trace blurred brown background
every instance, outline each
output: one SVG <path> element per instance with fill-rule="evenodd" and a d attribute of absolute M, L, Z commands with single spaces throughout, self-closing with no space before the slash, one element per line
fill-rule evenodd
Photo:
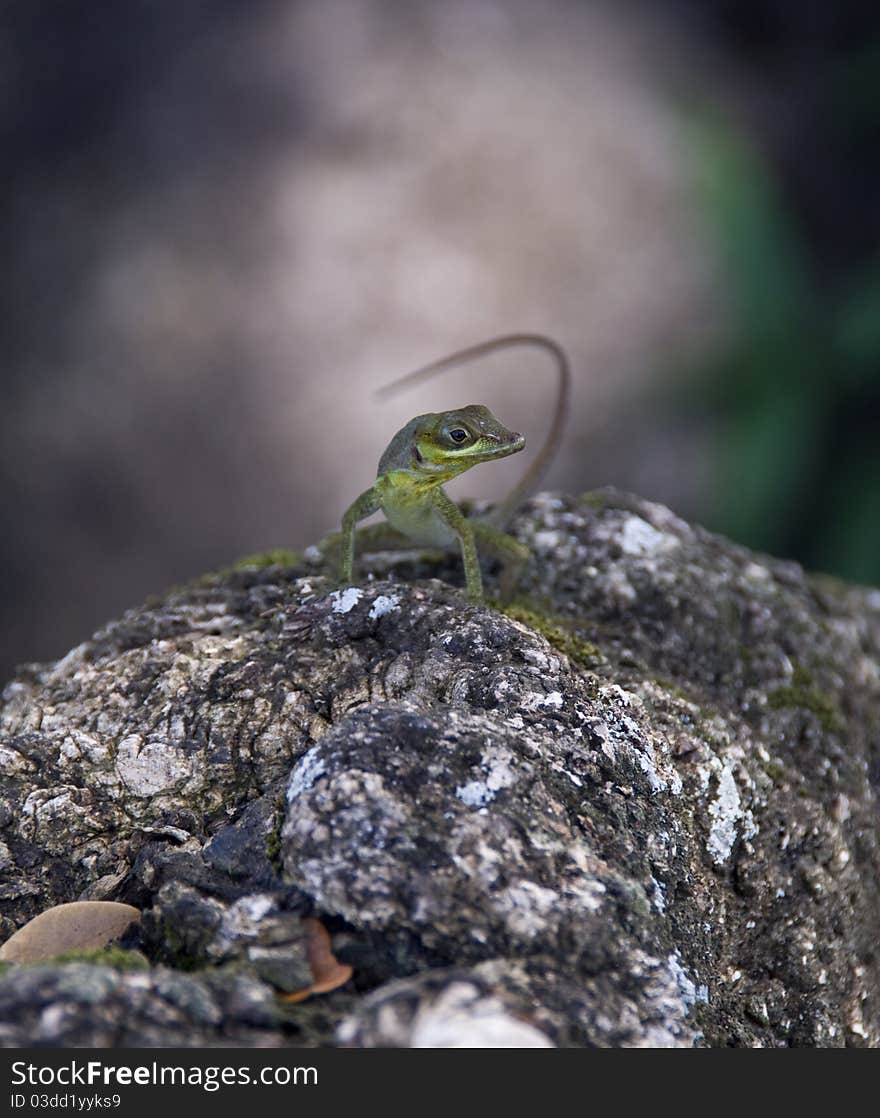
<path fill-rule="evenodd" d="M 0 429 L 0 680 L 20 661 L 58 656 L 110 616 L 171 584 L 265 547 L 304 546 L 335 526 L 345 505 L 372 480 L 378 458 L 394 431 L 416 412 L 482 401 L 538 444 L 549 416 L 549 372 L 539 355 L 505 355 L 378 406 L 371 390 L 413 367 L 500 331 L 541 330 L 569 348 L 577 376 L 573 418 L 547 486 L 576 491 L 609 483 L 635 490 L 748 543 L 860 581 L 880 581 L 878 422 L 880 404 L 880 14 L 875 4 L 659 0 L 654 3 L 503 0 L 98 0 L 69 4 L 7 0 L 0 7 L 3 152 L 2 401 Z M 515 460 L 461 478 L 456 493 L 499 494 L 523 466 Z"/>

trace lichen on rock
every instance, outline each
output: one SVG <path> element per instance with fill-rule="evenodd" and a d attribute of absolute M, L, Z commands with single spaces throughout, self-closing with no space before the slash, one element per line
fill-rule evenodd
<path fill-rule="evenodd" d="M 316 554 L 235 566 L 125 614 L 54 665 L 26 667 L 6 688 L 0 713 L 0 860 L 3 938 L 48 906 L 78 899 L 113 899 L 145 909 L 142 949 L 153 962 L 149 974 L 122 975 L 78 962 L 0 975 L 0 1040 L 8 1044 L 212 1043 L 467 1046 L 877 1045 L 880 1041 L 878 786 L 880 782 L 880 605 L 878 594 L 809 578 L 796 565 L 755 555 L 634 497 L 604 490 L 580 499 L 541 494 L 520 513 L 513 530 L 533 550 L 518 605 L 502 610 L 470 604 L 454 586 L 458 567 L 414 556 L 365 556 L 363 584 L 333 591 Z M 316 916 L 330 932 L 336 957 L 354 968 L 354 980 L 319 1000 L 286 1005 L 277 998 L 309 979 L 302 920 Z M 189 994 L 168 1017 L 168 976 L 186 971 Z"/>

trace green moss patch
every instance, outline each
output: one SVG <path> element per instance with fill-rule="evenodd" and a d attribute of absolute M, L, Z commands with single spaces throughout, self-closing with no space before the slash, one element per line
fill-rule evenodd
<path fill-rule="evenodd" d="M 534 603 L 518 600 L 513 602 L 503 603 L 492 603 L 493 607 L 515 620 L 540 633 L 554 648 L 563 653 L 574 663 L 583 668 L 594 669 L 605 662 L 605 657 L 597 646 L 579 635 L 575 629 L 565 619 L 541 610 Z"/>
<path fill-rule="evenodd" d="M 64 952 L 54 957 L 51 962 L 60 964 L 76 962 L 82 962 L 97 965 L 107 966 L 120 971 L 141 971 L 149 969 L 149 963 L 144 956 L 137 951 L 126 950 L 119 947 L 112 946 L 102 949 Z"/>
<path fill-rule="evenodd" d="M 289 567 L 298 565 L 302 560 L 300 552 L 279 548 L 246 556 L 234 562 L 229 569 L 236 570 L 254 568 L 258 569 L 273 566 Z"/>
<path fill-rule="evenodd" d="M 276 804 L 272 828 L 266 839 L 266 854 L 269 861 L 278 874 L 282 876 L 283 870 L 281 851 L 281 833 L 286 813 L 286 805 L 285 798 L 282 794 Z"/>
<path fill-rule="evenodd" d="M 811 711 L 818 719 L 823 729 L 829 732 L 841 732 L 845 726 L 845 721 L 836 700 L 822 691 L 817 685 L 810 672 L 801 667 L 795 667 L 792 677 L 791 683 L 768 692 L 767 703 L 771 709 L 781 709 L 795 707 Z"/>

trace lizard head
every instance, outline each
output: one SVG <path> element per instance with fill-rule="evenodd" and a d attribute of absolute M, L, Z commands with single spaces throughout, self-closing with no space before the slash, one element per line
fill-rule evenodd
<path fill-rule="evenodd" d="M 438 481 L 448 480 L 477 464 L 510 455 L 524 449 L 525 437 L 504 427 L 484 405 L 469 405 L 460 409 L 421 416 L 413 424 L 411 469 L 419 473 L 437 476 Z"/>
<path fill-rule="evenodd" d="M 487 408 L 481 405 L 469 405 L 460 409 L 417 416 L 395 435 L 379 462 L 379 475 L 401 470 L 431 484 L 441 484 L 477 464 L 519 452 L 525 445 L 525 437 L 504 427 Z"/>

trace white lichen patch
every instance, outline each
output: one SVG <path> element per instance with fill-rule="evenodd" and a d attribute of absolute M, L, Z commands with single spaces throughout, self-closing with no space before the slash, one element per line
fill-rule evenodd
<path fill-rule="evenodd" d="M 41 789 L 28 795 L 22 805 L 21 811 L 23 816 L 32 818 L 37 825 L 48 823 L 54 818 L 64 816 L 75 810 L 75 807 L 70 790 L 59 790 L 54 794 L 47 796 L 46 791 Z"/>
<path fill-rule="evenodd" d="M 731 769 L 727 766 L 723 766 L 718 776 L 718 790 L 716 799 L 710 804 L 708 811 L 712 821 L 707 848 L 717 864 L 722 864 L 729 856 L 738 833 L 736 825 L 742 814 L 742 807 L 738 789 Z"/>
<path fill-rule="evenodd" d="M 470 807 L 477 808 L 485 807 L 494 797 L 495 793 L 490 790 L 485 782 L 477 781 L 472 781 L 455 789 L 456 796 L 465 804 Z"/>
<path fill-rule="evenodd" d="M 661 775 L 661 765 L 658 760 L 655 742 L 650 739 L 646 739 L 642 747 L 635 746 L 635 753 L 639 766 L 648 778 L 652 792 L 667 790 L 673 795 L 677 796 L 681 794 L 683 787 L 683 781 L 676 769 L 669 763 L 664 775 Z M 663 753 L 667 752 L 665 742 L 661 742 Z"/>
<path fill-rule="evenodd" d="M 633 753 L 640 768 L 647 778 L 651 792 L 655 793 L 666 789 L 666 782 L 658 773 L 652 747 L 649 742 L 646 749 L 633 748 Z"/>
<path fill-rule="evenodd" d="M 697 1036 L 690 1018 L 693 1006 L 696 1002 L 709 999 L 706 987 L 698 987 L 686 973 L 676 953 L 658 959 L 638 949 L 631 955 L 631 972 L 641 980 L 650 996 L 653 1011 L 652 1018 L 630 1046 L 642 1048 L 655 1048 L 692 1047 Z"/>
<path fill-rule="evenodd" d="M 394 594 L 388 595 L 381 594 L 376 597 L 371 607 L 368 615 L 370 619 L 376 620 L 393 611 L 398 605 L 400 600 L 399 596 Z"/>
<path fill-rule="evenodd" d="M 685 970 L 677 953 L 673 952 L 667 958 L 667 963 L 678 986 L 683 1001 L 686 1007 L 690 1008 L 697 1003 L 705 1003 L 709 1002 L 708 987 L 704 984 L 696 985 Z"/>
<path fill-rule="evenodd" d="M 218 905 L 218 912 L 222 913 L 220 925 L 211 945 L 211 955 L 216 958 L 221 958 L 231 951 L 241 939 L 254 939 L 259 935 L 263 921 L 277 910 L 277 899 L 270 894 L 254 893 L 233 902 L 224 912 Z"/>
<path fill-rule="evenodd" d="M 562 709 L 564 702 L 562 693 L 558 691 L 554 691 L 547 694 L 536 693 L 534 692 L 525 695 L 520 703 L 520 708 L 526 711 L 534 711 L 543 707 L 549 707 L 553 709 Z"/>
<path fill-rule="evenodd" d="M 212 636 L 216 638 L 216 629 L 222 625 L 234 628 L 240 624 L 239 619 L 229 614 L 227 604 L 223 602 L 212 603 L 206 602 L 200 604 L 198 611 L 194 610 L 187 611 L 186 621 L 190 631 L 197 631 L 203 629 L 209 630 Z M 170 644 L 167 651 L 172 651 Z"/>
<path fill-rule="evenodd" d="M 752 837 L 757 831 L 751 811 L 743 808 L 739 790 L 730 764 L 713 758 L 712 770 L 716 772 L 718 786 L 716 797 L 709 806 L 708 813 L 711 819 L 710 834 L 707 843 L 707 849 L 716 864 L 720 865 L 727 861 L 741 829 L 744 838 Z"/>
<path fill-rule="evenodd" d="M 290 803 L 304 792 L 310 789 L 321 776 L 325 774 L 327 770 L 325 761 L 321 755 L 320 746 L 314 745 L 303 755 L 291 771 L 286 794 L 287 803 Z"/>
<path fill-rule="evenodd" d="M 649 736 L 645 728 L 650 722 L 650 717 L 640 697 L 615 685 L 602 688 L 601 696 L 607 703 L 604 720 L 590 719 L 591 735 L 599 738 L 601 752 L 615 763 L 628 756 L 642 774 L 648 792 L 652 795 L 664 791 L 679 795 L 683 787 L 682 779 L 669 758 L 668 742 L 660 735 Z"/>
<path fill-rule="evenodd" d="M 497 902 L 504 914 L 505 923 L 512 934 L 527 939 L 532 939 L 547 931 L 547 916 L 558 910 L 561 904 L 560 894 L 526 879 L 512 884 L 498 894 Z"/>
<path fill-rule="evenodd" d="M 493 890 L 498 880 L 500 870 L 507 859 L 518 865 L 522 863 L 523 851 L 522 843 L 517 838 L 509 838 L 503 851 L 499 849 L 496 839 L 491 833 L 487 834 L 484 824 L 487 817 L 480 814 L 468 813 L 453 830 L 449 845 L 452 862 L 458 872 L 470 881 L 477 883 L 482 890 Z"/>
<path fill-rule="evenodd" d="M 558 552 L 563 541 L 563 536 L 559 531 L 549 530 L 539 530 L 533 534 L 531 540 L 532 550 L 538 555 L 547 555 L 554 554 Z"/>
<path fill-rule="evenodd" d="M 351 611 L 363 596 L 364 591 L 357 587 L 349 587 L 342 590 L 336 590 L 331 592 L 330 596 L 333 612 L 345 614 Z"/>
<path fill-rule="evenodd" d="M 543 672 L 548 672 L 554 669 L 558 675 L 558 663 L 542 649 L 533 647 L 527 647 L 523 650 L 522 657 L 524 661 L 538 668 Z"/>
<path fill-rule="evenodd" d="M 538 557 L 550 559 L 561 564 L 582 565 L 587 552 L 585 547 L 578 536 L 583 529 L 583 518 L 577 515 L 565 514 L 561 516 L 557 515 L 557 509 L 548 506 L 541 510 L 545 514 L 538 518 L 534 526 L 527 520 L 523 526 L 524 535 L 530 549 Z"/>
<path fill-rule="evenodd" d="M 377 1007 L 376 1026 L 385 1045 L 401 1048 L 554 1048 L 553 1042 L 536 1027 L 506 1008 L 498 997 L 486 994 L 480 985 L 461 978 L 453 980 L 428 998 L 423 999 L 411 1021 L 409 1011 L 409 999 L 399 1001 L 393 997 Z M 362 1022 L 359 1014 L 346 1018 L 337 1029 L 337 1038 L 341 1044 L 357 1044 Z"/>
<path fill-rule="evenodd" d="M 624 523 L 620 531 L 620 546 L 625 554 L 636 556 L 649 556 L 667 552 L 680 546 L 680 541 L 675 537 L 659 531 L 645 520 L 636 515 L 630 515 Z"/>
<path fill-rule="evenodd" d="M 486 774 L 483 779 L 473 780 L 455 789 L 456 796 L 469 807 L 482 808 L 492 801 L 500 790 L 514 785 L 518 778 L 514 767 L 515 759 L 510 751 L 502 747 L 492 746 L 487 749 L 481 758 L 481 768 Z"/>
<path fill-rule="evenodd" d="M 432 1004 L 419 1010 L 413 1021 L 409 1048 L 550 1048 L 555 1047 L 549 1039 L 535 1027 L 508 1012 L 496 997 L 481 996 L 475 987 L 468 983 L 455 982 L 440 993 Z"/>
<path fill-rule="evenodd" d="M 567 881 L 561 890 L 564 897 L 573 902 L 580 908 L 589 912 L 597 912 L 601 906 L 605 895 L 607 891 L 605 885 L 600 881 L 594 878 L 585 878 L 578 881 Z"/>
<path fill-rule="evenodd" d="M 625 570 L 621 567 L 613 567 L 603 575 L 603 584 L 605 592 L 610 599 L 622 607 L 632 606 L 638 598 L 637 592 L 628 577 Z"/>
<path fill-rule="evenodd" d="M 16 750 L 0 745 L 0 770 L 9 777 L 14 773 L 22 773 L 33 770 L 35 766 L 33 762 L 28 760 L 23 754 Z"/>
<path fill-rule="evenodd" d="M 78 730 L 74 730 L 65 736 L 61 743 L 59 751 L 59 763 L 66 761 L 85 761 L 99 768 L 108 760 L 109 752 L 107 744 L 91 734 Z"/>
<path fill-rule="evenodd" d="M 626 707 L 633 707 L 642 705 L 638 696 L 633 692 L 626 690 L 618 684 L 611 684 L 606 686 L 601 687 L 599 693 L 601 698 L 613 702 L 619 702 Z"/>
<path fill-rule="evenodd" d="M 193 766 L 190 756 L 183 751 L 175 748 L 171 742 L 164 740 L 144 741 L 140 735 L 130 735 L 119 742 L 116 758 L 116 772 L 130 793 L 143 797 L 153 796 L 174 786 L 188 782 L 193 777 Z"/>

